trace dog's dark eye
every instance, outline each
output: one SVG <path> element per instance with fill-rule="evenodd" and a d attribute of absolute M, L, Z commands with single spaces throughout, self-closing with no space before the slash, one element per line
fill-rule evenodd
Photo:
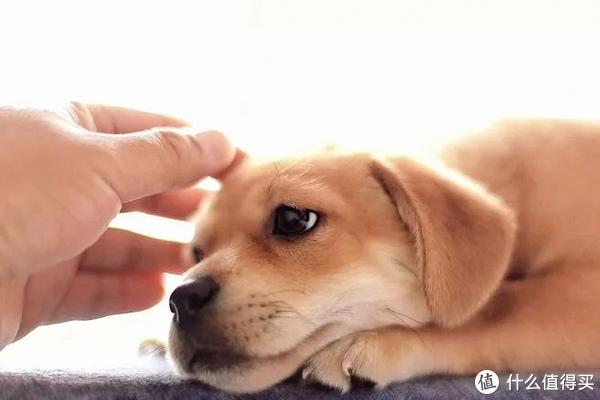
<path fill-rule="evenodd" d="M 204 257 L 204 252 L 198 247 L 194 246 L 192 249 L 192 256 L 194 260 L 195 263 L 198 263 L 202 261 Z"/>
<path fill-rule="evenodd" d="M 275 210 L 273 234 L 287 236 L 292 236 L 301 234 L 309 231 L 317 224 L 319 216 L 315 211 L 304 209 L 299 209 L 285 205 L 281 205 Z"/>

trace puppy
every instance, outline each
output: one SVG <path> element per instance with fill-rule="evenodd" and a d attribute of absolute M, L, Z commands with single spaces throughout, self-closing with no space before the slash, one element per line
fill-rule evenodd
<path fill-rule="evenodd" d="M 170 355 L 180 373 L 231 392 L 251 392 L 267 388 L 302 368 L 304 377 L 346 392 L 350 387 L 351 375 L 373 381 L 378 387 L 427 374 L 473 374 L 482 369 L 504 371 L 600 368 L 599 332 L 600 277 L 600 125 L 560 121 L 511 121 L 493 127 L 487 132 L 444 147 L 434 165 L 406 156 L 379 159 L 365 154 L 340 155 L 327 152 L 299 160 L 286 160 L 256 165 L 247 159 L 226 177 L 219 192 L 199 210 L 196 220 L 198 229 L 191 249 L 198 263 L 187 273 L 187 282 L 174 291 L 169 301 L 174 315 L 169 342 Z"/>

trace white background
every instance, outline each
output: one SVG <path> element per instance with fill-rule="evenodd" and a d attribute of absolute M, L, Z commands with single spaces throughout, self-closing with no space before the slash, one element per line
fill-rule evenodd
<path fill-rule="evenodd" d="M 509 115 L 600 118 L 600 2 L 592 0 L 540 1 L 515 0 L 315 1 L 17 1 L 0 3 L 0 102 L 70 99 L 116 104 L 174 114 L 188 119 L 200 127 L 220 129 L 248 151 L 268 154 L 280 151 L 307 149 L 325 142 L 341 142 L 349 146 L 392 147 L 425 147 L 460 130 Z M 170 315 L 164 303 L 146 312 L 108 318 L 88 323 L 77 322 L 42 328 L 0 353 L 0 367 L 81 366 L 93 367 L 122 365 L 134 359 L 138 342 L 145 337 L 164 336 Z M 191 227 L 143 220 L 135 216 L 117 222 L 164 237 L 188 240 Z"/>

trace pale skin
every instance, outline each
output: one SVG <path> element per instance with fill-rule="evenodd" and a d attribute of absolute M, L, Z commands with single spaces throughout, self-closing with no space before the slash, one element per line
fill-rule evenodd
<path fill-rule="evenodd" d="M 183 219 L 196 209 L 204 192 L 189 187 L 204 176 L 219 176 L 233 161 L 237 152 L 219 132 L 200 133 L 186 126 L 185 122 L 174 118 L 121 108 L 73 103 L 49 109 L 0 107 L 0 323 L 0 349 L 22 337 L 39 325 L 77 319 L 90 319 L 112 314 L 142 310 L 158 302 L 163 294 L 161 275 L 165 272 L 181 272 L 193 262 L 179 244 L 149 238 L 121 230 L 108 229 L 109 222 L 120 212 L 138 210 L 158 215 Z"/>

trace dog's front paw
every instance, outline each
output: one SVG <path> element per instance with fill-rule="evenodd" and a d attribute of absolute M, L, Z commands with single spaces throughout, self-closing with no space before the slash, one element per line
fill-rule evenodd
<path fill-rule="evenodd" d="M 340 390 L 341 392 L 345 392 L 349 390 L 351 385 L 350 374 L 342 368 L 343 360 L 355 337 L 353 334 L 344 338 L 335 341 L 311 357 L 304 367 L 302 374 L 303 379 L 316 381 L 327 386 Z"/>
<path fill-rule="evenodd" d="M 381 388 L 394 381 L 399 381 L 407 379 L 413 375 L 409 364 L 402 358 L 410 353 L 407 347 L 412 336 L 399 330 L 389 331 L 380 331 L 374 330 L 350 335 L 332 343 L 314 355 L 307 363 L 302 374 L 304 379 L 309 379 L 345 392 L 351 388 L 351 376 L 374 382 L 377 388 Z"/>

